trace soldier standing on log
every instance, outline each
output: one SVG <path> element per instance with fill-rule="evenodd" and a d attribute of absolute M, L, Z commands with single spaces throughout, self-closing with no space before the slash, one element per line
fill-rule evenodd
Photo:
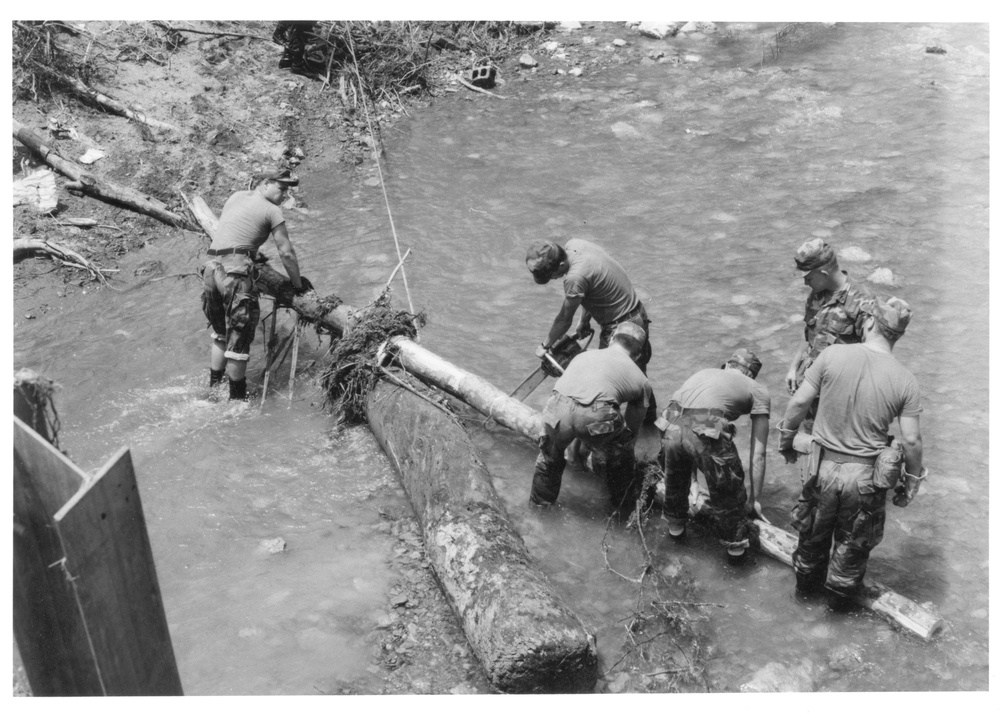
<path fill-rule="evenodd" d="M 797 504 L 792 513 L 792 527 L 799 531 L 799 543 L 793 554 L 797 596 L 805 596 L 825 588 L 831 592 L 831 607 L 841 608 L 858 597 L 872 594 L 863 581 L 870 552 L 883 539 L 886 491 L 895 488 L 894 504 L 905 507 L 915 497 L 927 473 L 922 464 L 922 441 L 919 424 L 920 400 L 917 379 L 891 355 L 896 341 L 902 336 L 912 316 L 907 303 L 894 297 L 865 302 L 862 326 L 863 344 L 828 346 L 811 365 L 788 406 L 779 428 L 781 436 L 779 449 L 789 462 L 796 462 L 798 454 L 793 448 L 795 431 L 818 395 L 819 401 L 814 427 L 810 466 Z M 897 417 L 903 441 L 899 444 L 887 433 L 890 425 Z"/>
<path fill-rule="evenodd" d="M 299 182 L 286 168 L 266 175 L 254 189 L 235 192 L 224 205 L 218 227 L 208 251 L 209 258 L 202 271 L 203 280 L 202 307 L 212 331 L 212 345 L 210 371 L 210 388 L 220 383 L 228 366 L 230 399 L 246 400 L 246 367 L 259 316 L 258 292 L 255 286 L 256 272 L 255 262 L 267 260 L 257 252 L 269 236 L 273 235 L 281 261 L 297 294 L 313 289 L 309 280 L 300 275 L 298 261 L 279 206 L 290 188 Z"/>
<path fill-rule="evenodd" d="M 872 297 L 867 290 L 852 283 L 846 271 L 841 270 L 834 250 L 820 238 L 804 242 L 795 253 L 795 264 L 805 283 L 811 290 L 805 305 L 805 342 L 796 353 L 790 363 L 785 382 L 789 394 L 794 394 L 801 384 L 806 371 L 823 349 L 833 344 L 852 344 L 860 342 L 863 317 L 860 307 L 862 301 Z M 806 418 L 807 422 L 803 429 L 807 431 L 817 410 L 814 405 Z"/>
<path fill-rule="evenodd" d="M 738 564 L 744 561 L 750 533 L 749 516 L 760 513 L 759 497 L 763 487 L 766 465 L 766 450 L 771 399 L 767 388 L 755 380 L 763 364 L 751 350 L 741 348 L 732 355 L 723 367 L 703 369 L 690 377 L 673 396 L 657 424 L 662 433 L 665 492 L 664 512 L 670 537 L 675 540 L 683 539 L 689 507 L 689 494 L 694 469 L 700 470 L 705 477 L 711 501 L 711 511 L 730 564 Z M 744 484 L 744 469 L 733 441 L 736 429 L 731 422 L 748 413 L 752 423 L 749 460 L 751 493 L 749 499 Z"/>
<path fill-rule="evenodd" d="M 608 348 L 580 353 L 573 359 L 556 383 L 542 415 L 546 434 L 540 439 L 540 450 L 536 461 L 530 499 L 533 506 L 548 506 L 555 502 L 560 492 L 562 475 L 566 465 L 565 450 L 577 438 L 588 448 L 606 451 L 607 477 L 612 503 L 616 510 L 636 498 L 634 441 L 652 395 L 651 385 L 636 363 L 646 343 L 645 331 L 636 324 L 626 322 L 616 326 Z"/>

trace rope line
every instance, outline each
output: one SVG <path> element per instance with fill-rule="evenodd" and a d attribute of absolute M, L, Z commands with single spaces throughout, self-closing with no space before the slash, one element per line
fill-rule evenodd
<path fill-rule="evenodd" d="M 94 643 L 79 593 L 76 582 L 78 577 L 72 575 L 67 566 L 67 558 L 65 556 L 48 566 L 49 569 L 59 566 L 63 573 L 65 579 L 70 585 L 87 641 L 88 647 L 101 690 L 102 695 L 108 695 Z"/>
<path fill-rule="evenodd" d="M 373 144 L 374 156 L 392 233 L 398 258 L 400 271 L 407 297 L 410 314 L 415 314 L 405 270 L 403 266 L 404 258 L 402 254 L 388 198 L 383 174 L 379 158 L 378 145 L 369 114 L 362 80 L 351 33 L 351 26 L 349 22 L 347 36 L 358 82 L 358 88 L 364 110 L 369 131 Z"/>

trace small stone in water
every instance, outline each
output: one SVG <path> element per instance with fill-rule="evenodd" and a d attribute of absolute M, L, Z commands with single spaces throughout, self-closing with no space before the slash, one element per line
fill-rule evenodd
<path fill-rule="evenodd" d="M 896 286 L 896 281 L 893 273 L 889 268 L 879 267 L 870 274 L 867 278 L 869 282 L 880 284 L 887 286 Z"/>

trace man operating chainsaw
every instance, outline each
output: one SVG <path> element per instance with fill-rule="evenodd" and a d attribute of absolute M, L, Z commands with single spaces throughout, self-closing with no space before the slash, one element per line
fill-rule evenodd
<path fill-rule="evenodd" d="M 546 337 L 536 350 L 536 355 L 542 359 L 553 345 L 569 332 L 578 307 L 583 307 L 576 334 L 579 338 L 589 335 L 590 318 L 594 319 L 601 327 L 599 349 L 608 348 L 613 329 L 624 322 L 631 322 L 643 330 L 645 337 L 640 354 L 635 363 L 645 373 L 652 352 L 648 337 L 649 318 L 623 267 L 596 244 L 582 239 L 570 239 L 563 247 L 549 241 L 537 243 L 527 251 L 526 264 L 536 283 L 545 284 L 553 279 L 562 278 L 565 297 L 562 305 Z"/>

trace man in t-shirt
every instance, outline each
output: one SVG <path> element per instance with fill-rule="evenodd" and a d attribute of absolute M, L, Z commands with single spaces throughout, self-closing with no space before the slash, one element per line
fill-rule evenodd
<path fill-rule="evenodd" d="M 727 548 L 727 560 L 734 565 L 743 562 L 749 542 L 749 517 L 760 512 L 759 498 L 762 492 L 765 474 L 770 396 L 767 388 L 755 380 L 762 364 L 752 351 L 743 347 L 733 354 L 722 368 L 706 368 L 692 375 L 675 393 L 657 424 L 662 433 L 665 482 L 665 514 L 671 539 L 679 540 L 684 536 L 689 507 L 689 494 L 694 468 L 705 476 L 710 498 L 711 510 L 722 544 Z M 735 428 L 732 422 L 748 413 L 751 418 L 751 437 L 749 459 L 751 492 L 749 499 L 744 484 L 744 469 L 733 441 Z"/>
<path fill-rule="evenodd" d="M 613 507 L 617 510 L 631 505 L 641 487 L 635 486 L 635 436 L 646 412 L 652 391 L 648 380 L 635 363 L 646 341 L 645 332 L 636 324 L 624 322 L 615 329 L 608 348 L 578 353 L 557 381 L 542 414 L 545 432 L 539 443 L 540 450 L 536 461 L 530 498 L 532 505 L 549 506 L 558 498 L 566 462 L 565 449 L 577 438 L 589 449 L 599 449 L 606 453 L 608 484 Z"/>
<path fill-rule="evenodd" d="M 598 245 L 582 239 L 570 239 L 563 247 L 548 241 L 535 244 L 527 251 L 526 264 L 536 283 L 544 284 L 552 279 L 563 278 L 564 300 L 547 336 L 535 351 L 540 359 L 555 342 L 569 332 L 577 308 L 582 306 L 583 311 L 578 324 L 578 334 L 585 337 L 592 317 L 601 327 L 599 348 L 608 348 L 611 335 L 615 327 L 624 322 L 631 322 L 643 329 L 646 339 L 636 363 L 644 374 L 651 355 L 651 348 L 648 338 L 649 319 L 623 267 Z"/>
<path fill-rule="evenodd" d="M 297 294 L 313 289 L 311 283 L 300 274 L 297 259 L 279 206 L 286 196 L 289 188 L 298 185 L 298 180 L 287 170 L 279 170 L 265 176 L 254 189 L 235 192 L 226 202 L 208 253 L 209 257 L 202 271 L 204 284 L 202 295 L 203 311 L 212 329 L 212 346 L 210 364 L 210 387 L 219 384 L 228 367 L 230 399 L 246 400 L 246 367 L 259 316 L 258 292 L 255 286 L 256 273 L 255 264 L 259 248 L 273 235 L 279 256 Z"/>
<path fill-rule="evenodd" d="M 809 472 L 792 515 L 792 526 L 799 531 L 798 547 L 793 554 L 797 592 L 804 596 L 824 588 L 832 592 L 832 605 L 836 608 L 872 591 L 862 583 L 870 551 L 882 540 L 885 518 L 885 500 L 888 489 L 896 488 L 895 504 L 905 507 L 914 497 L 927 474 L 922 465 L 922 440 L 919 426 L 920 400 L 917 379 L 891 355 L 894 346 L 907 327 L 911 314 L 908 303 L 894 297 L 887 300 L 879 298 L 865 303 L 861 344 L 828 346 L 806 372 L 804 381 L 791 399 L 781 425 L 780 451 L 790 463 L 798 459 L 792 445 L 797 427 L 817 396 L 821 397 L 813 429 L 813 452 L 819 452 L 818 466 Z M 890 445 L 889 426 L 897 417 L 902 440 L 902 480 L 898 460 L 890 457 L 899 450 Z"/>

